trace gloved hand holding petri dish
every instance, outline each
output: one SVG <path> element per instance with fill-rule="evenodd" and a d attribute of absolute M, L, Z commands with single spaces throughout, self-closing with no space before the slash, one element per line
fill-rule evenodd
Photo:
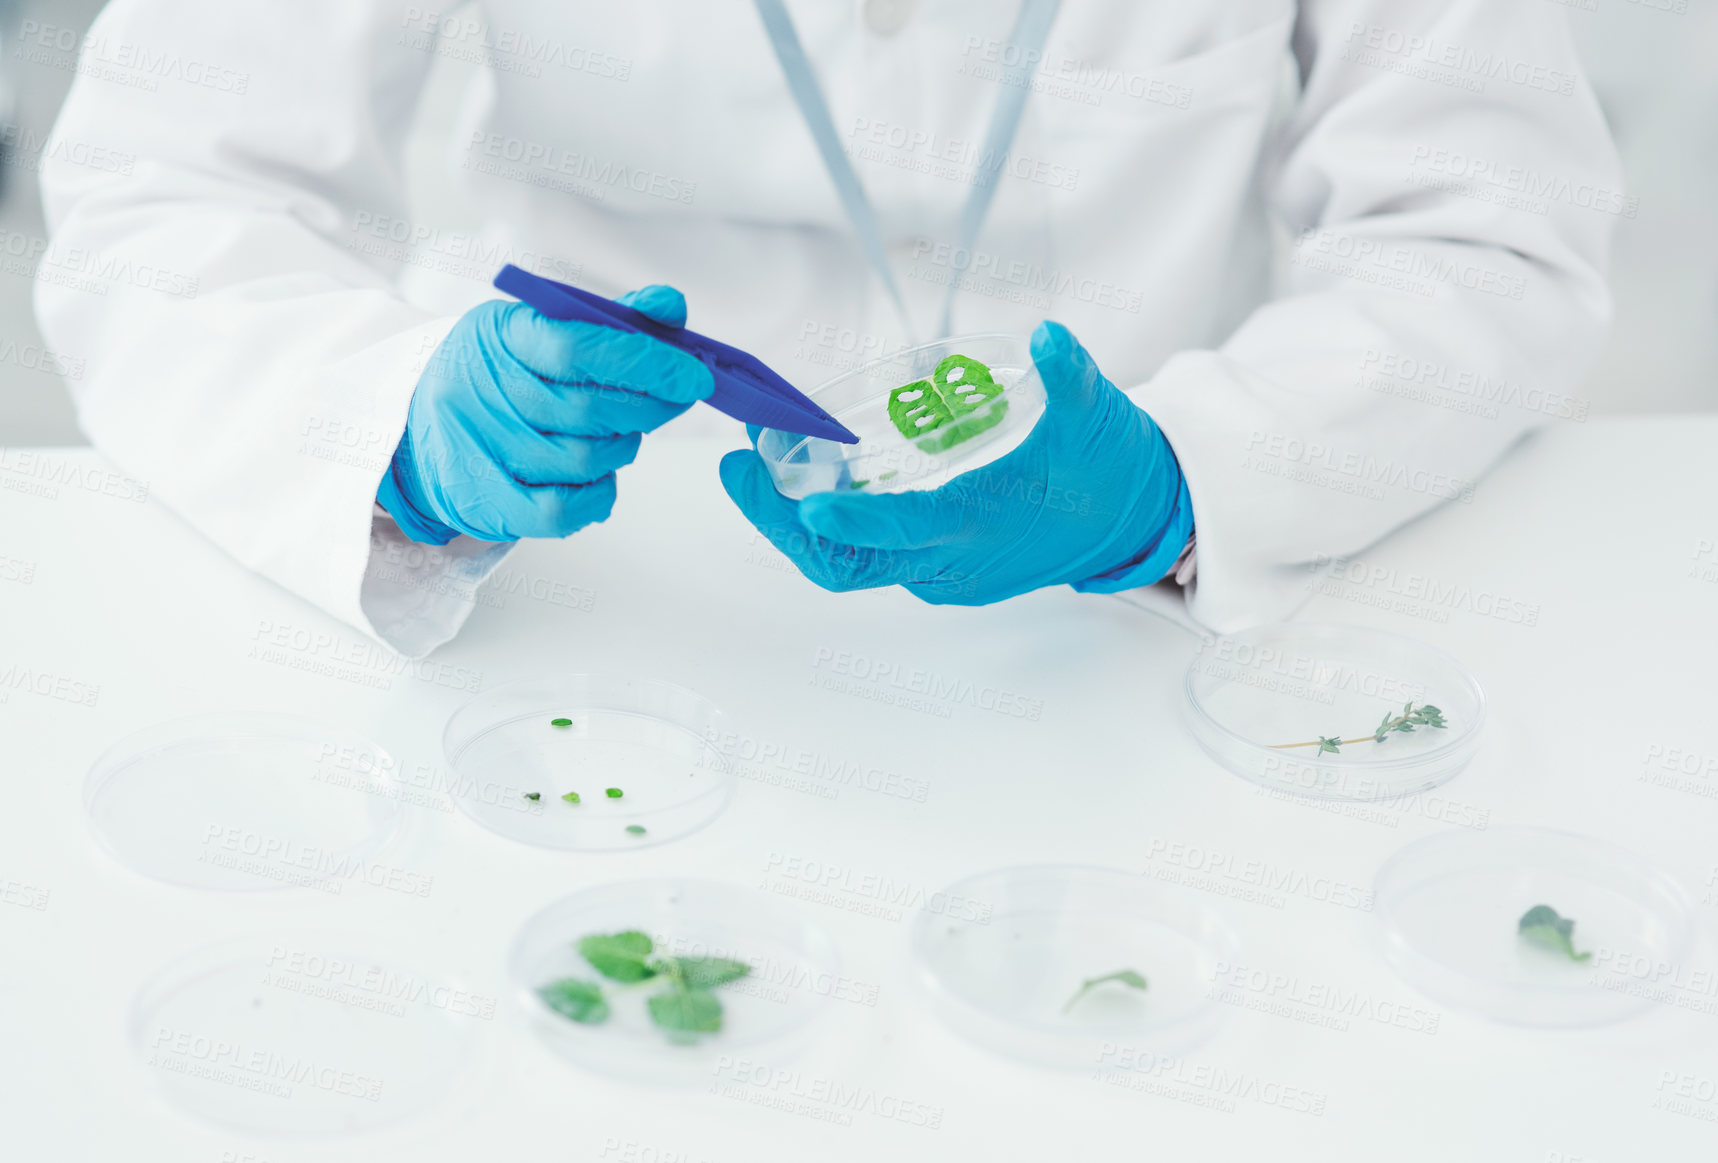
<path fill-rule="evenodd" d="M 909 349 L 850 372 L 809 393 L 816 403 L 861 439 L 850 445 L 769 430 L 754 433 L 755 450 L 730 453 L 722 463 L 723 484 L 744 514 L 813 582 L 834 592 L 899 584 L 929 603 L 978 605 L 1061 583 L 1090 592 L 1109 592 L 1154 583 L 1171 569 L 1193 529 L 1192 501 L 1174 453 L 1152 419 L 1104 377 L 1088 352 L 1060 324 L 1044 323 L 1031 338 L 982 334 Z"/>

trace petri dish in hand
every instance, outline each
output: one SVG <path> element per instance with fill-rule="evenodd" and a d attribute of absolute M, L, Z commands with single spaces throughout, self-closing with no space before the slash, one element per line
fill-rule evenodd
<path fill-rule="evenodd" d="M 1031 356 L 1029 337 L 998 333 L 949 338 L 897 352 L 833 378 L 806 394 L 860 439 L 855 445 L 768 429 L 759 434 L 756 446 L 778 492 L 792 500 L 825 491 L 899 492 L 934 488 L 1006 454 L 1024 440 L 1043 411 L 1046 396 Z"/>

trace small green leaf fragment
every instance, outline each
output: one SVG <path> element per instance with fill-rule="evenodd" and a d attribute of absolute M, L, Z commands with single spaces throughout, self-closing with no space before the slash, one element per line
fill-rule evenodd
<path fill-rule="evenodd" d="M 561 717 L 551 720 L 551 725 L 557 727 L 565 727 L 573 725 L 570 718 Z"/>
<path fill-rule="evenodd" d="M 869 480 L 855 480 L 849 482 L 847 487 L 851 490 L 857 490 L 862 489 L 867 486 L 870 482 Z"/>
<path fill-rule="evenodd" d="M 1144 975 L 1133 969 L 1123 969 L 1115 972 L 1086 980 L 1064 1006 L 1062 1012 L 1066 1013 L 1091 990 L 1105 984 L 1113 982 L 1143 991 L 1148 989 L 1148 982 Z"/>
<path fill-rule="evenodd" d="M 626 832 L 633 835 L 643 835 L 647 833 L 645 827 L 635 824 L 626 826 Z"/>
<path fill-rule="evenodd" d="M 1591 951 L 1575 952 L 1572 942 L 1572 931 L 1575 923 L 1573 919 L 1561 917 L 1554 909 L 1546 905 L 1536 905 L 1528 910 L 1520 919 L 1518 929 L 1521 936 L 1532 943 L 1554 952 L 1559 952 L 1576 962 L 1584 962 L 1592 956 Z"/>
<path fill-rule="evenodd" d="M 576 804 L 580 802 L 580 795 L 575 791 L 570 791 L 564 794 L 561 798 L 565 801 L 571 804 Z"/>
<path fill-rule="evenodd" d="M 538 989 L 538 996 L 554 1011 L 571 1020 L 583 1024 L 598 1024 L 610 1016 L 610 1009 L 599 986 L 577 979 L 567 978 L 553 982 Z"/>
<path fill-rule="evenodd" d="M 530 792 L 522 794 L 524 799 L 535 802 L 541 800 L 541 793 L 537 792 Z"/>
<path fill-rule="evenodd" d="M 752 971 L 746 962 L 720 957 L 683 957 L 662 959 L 652 965 L 660 973 L 665 973 L 691 989 L 710 989 L 746 976 Z"/>
<path fill-rule="evenodd" d="M 1322 754 L 1327 752 L 1332 753 L 1340 753 L 1341 741 L 1339 737 L 1333 736 L 1331 737 L 1320 737 L 1318 753 Z"/>
<path fill-rule="evenodd" d="M 627 931 L 610 935 L 593 935 L 582 938 L 577 945 L 579 953 L 600 973 L 612 980 L 624 982 L 644 981 L 655 976 L 657 971 L 647 961 L 653 947 L 652 939 L 646 934 L 638 931 Z"/>
<path fill-rule="evenodd" d="M 651 1020 L 673 1041 L 688 1042 L 696 1040 L 696 1035 L 716 1032 L 721 1029 L 723 1011 L 720 1001 L 709 990 L 700 988 L 670 989 L 652 996 L 646 1001 Z"/>
<path fill-rule="evenodd" d="M 624 794 L 622 790 L 618 788 L 610 787 L 605 790 L 605 794 L 608 798 L 615 799 L 621 798 Z"/>

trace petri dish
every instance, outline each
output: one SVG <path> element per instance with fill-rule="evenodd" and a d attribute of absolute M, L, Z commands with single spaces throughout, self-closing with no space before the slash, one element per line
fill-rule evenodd
<path fill-rule="evenodd" d="M 404 824 L 402 786 L 396 761 L 381 747 L 357 733 L 278 713 L 227 713 L 191 717 L 162 724 L 126 737 L 98 758 L 85 777 L 84 802 L 87 823 L 100 845 L 130 870 L 160 881 L 214 891 L 269 891 L 296 886 L 335 887 L 384 849 Z"/>
<path fill-rule="evenodd" d="M 708 824 L 727 806 L 736 783 L 730 753 L 736 735 L 725 716 L 703 696 L 669 683 L 645 679 L 577 674 L 505 684 L 477 697 L 455 712 L 444 731 L 443 750 L 452 770 L 450 796 L 465 814 L 492 832 L 538 847 L 589 852 L 633 850 L 679 839 Z M 579 796 L 576 803 L 563 799 L 569 792 Z"/>
<path fill-rule="evenodd" d="M 706 1084 L 719 1064 L 737 1054 L 772 1067 L 809 1045 L 820 1019 L 851 985 L 842 980 L 837 948 L 823 929 L 787 911 L 761 891 L 733 884 L 686 878 L 621 882 L 584 890 L 556 901 L 530 918 L 517 934 L 509 956 L 508 978 L 533 1030 L 548 1047 L 569 1062 L 603 1076 L 670 1085 Z M 658 989 L 653 981 L 630 987 L 609 982 L 582 957 L 576 946 L 583 937 L 638 931 L 651 938 L 653 956 L 718 957 L 747 963 L 748 975 L 713 988 L 722 1008 L 722 1028 L 690 1042 L 672 1042 L 648 1017 L 647 998 Z M 601 986 L 609 1006 L 609 1015 L 596 1025 L 576 1022 L 551 1009 L 538 991 L 568 977 Z"/>
<path fill-rule="evenodd" d="M 1549 830 L 1504 829 L 1479 833 L 1438 835 L 1412 843 L 1387 861 L 1375 877 L 1373 917 L 1386 959 L 1403 978 L 1429 996 L 1455 1007 L 1502 1023 L 1543 1027 L 1590 1027 L 1621 1020 L 1655 1004 L 1655 983 L 1685 974 L 1695 929 L 1693 906 L 1686 890 L 1673 878 L 1621 847 L 1593 838 Z M 1523 914 L 1540 904 L 1575 922 L 1570 935 L 1573 951 L 1590 955 L 1582 962 L 1524 939 L 1518 929 Z"/>
<path fill-rule="evenodd" d="M 1044 409 L 1045 396 L 1026 336 L 992 333 L 945 339 L 897 352 L 833 378 L 806 394 L 860 439 L 855 445 L 768 429 L 759 433 L 756 446 L 778 492 L 797 500 L 816 492 L 844 490 L 885 493 L 936 488 L 959 474 L 997 459 L 1021 443 Z M 912 439 L 903 435 L 889 415 L 892 391 L 934 377 L 945 361 L 960 355 L 984 365 L 1002 392 Z M 911 423 L 922 423 L 930 417 L 921 414 Z M 948 377 L 964 374 L 950 369 Z"/>
<path fill-rule="evenodd" d="M 1164 1056 L 1177 1056 L 1205 1041 L 1227 1016 L 1212 987 L 1223 968 L 1239 963 L 1240 940 L 1217 913 L 1171 888 L 1119 870 L 1081 866 L 1012 867 L 967 878 L 937 894 L 915 917 L 909 937 L 916 979 L 934 1012 L 957 1034 L 991 1051 L 1039 1065 L 1071 1069 L 1096 1068 L 1116 1047 Z M 1145 990 L 1114 982 L 1091 989 L 1069 1005 L 1085 981 L 1127 969 L 1144 975 Z"/>
<path fill-rule="evenodd" d="M 129 1014 L 129 1039 L 139 1062 L 169 1102 L 188 1115 L 226 1127 L 276 1135 L 335 1135 L 361 1132 L 392 1124 L 442 1100 L 471 1054 L 482 1022 L 493 1019 L 495 1000 L 474 994 L 458 982 L 363 952 L 361 941 L 316 934 L 290 934 L 224 944 L 195 952 L 161 969 L 136 995 Z"/>
<path fill-rule="evenodd" d="M 1320 799 L 1379 800 L 1410 794 L 1444 784 L 1468 764 L 1478 746 L 1486 703 L 1479 684 L 1456 659 L 1411 637 L 1342 624 L 1290 623 L 1266 625 L 1208 639 L 1190 664 L 1184 683 L 1184 722 L 1203 750 L 1225 768 L 1251 782 L 1283 793 Z M 1438 707 L 1447 726 L 1389 732 L 1381 743 L 1370 740 L 1387 715 L 1401 717 L 1407 704 Z M 1345 742 L 1336 753 L 1321 752 L 1316 742 L 1322 736 Z"/>

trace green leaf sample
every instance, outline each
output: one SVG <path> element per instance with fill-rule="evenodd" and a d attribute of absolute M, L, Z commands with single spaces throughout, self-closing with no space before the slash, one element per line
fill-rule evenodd
<path fill-rule="evenodd" d="M 1147 979 L 1137 971 L 1130 969 L 1123 969 L 1112 973 L 1085 980 L 1080 987 L 1064 1006 L 1062 1012 L 1066 1013 L 1091 990 L 1102 985 L 1113 982 L 1143 991 L 1148 988 Z"/>
<path fill-rule="evenodd" d="M 561 798 L 565 801 L 571 804 L 576 804 L 580 802 L 580 795 L 575 791 L 570 791 L 564 794 Z"/>
<path fill-rule="evenodd" d="M 1402 713 L 1387 712 L 1372 734 L 1348 739 L 1321 736 L 1312 741 L 1275 745 L 1271 745 L 1273 749 L 1288 749 L 1304 747 L 1317 747 L 1319 753 L 1339 753 L 1342 746 L 1368 742 L 1383 743 L 1391 733 L 1412 733 L 1417 727 L 1446 728 L 1447 724 L 1439 708 L 1428 703 L 1416 708 L 1411 701 L 1405 704 Z"/>
<path fill-rule="evenodd" d="M 540 988 L 537 993 L 551 1009 L 575 1022 L 583 1024 L 598 1024 L 610 1016 L 610 1009 L 598 985 L 576 979 L 568 978 L 556 981 Z"/>
<path fill-rule="evenodd" d="M 890 420 L 898 432 L 928 454 L 944 451 L 1000 423 L 1006 414 L 1007 402 L 1000 402 L 986 411 L 980 411 L 1004 391 L 986 365 L 965 355 L 949 355 L 938 364 L 930 379 L 921 379 L 891 390 L 887 407 Z"/>
<path fill-rule="evenodd" d="M 689 988 L 674 988 L 647 998 L 647 1006 L 651 1019 L 672 1041 L 685 1042 L 695 1040 L 697 1034 L 718 1032 L 722 1024 L 722 1006 L 716 996 L 707 989 Z"/>
<path fill-rule="evenodd" d="M 633 835 L 644 835 L 646 831 L 645 827 L 635 824 L 626 826 L 626 832 Z"/>
<path fill-rule="evenodd" d="M 1572 943 L 1572 931 L 1575 923 L 1573 919 L 1561 917 L 1554 909 L 1547 905 L 1536 905 L 1528 910 L 1520 919 L 1517 929 L 1523 938 L 1546 949 L 1564 954 L 1572 961 L 1584 962 L 1592 956 L 1591 951 L 1575 952 Z"/>
<path fill-rule="evenodd" d="M 593 935 L 582 938 L 577 945 L 579 953 L 602 975 L 612 980 L 628 983 L 644 981 L 657 975 L 658 970 L 647 961 L 653 949 L 653 943 L 647 934 L 637 931 L 627 931 L 610 935 Z"/>
<path fill-rule="evenodd" d="M 557 727 L 565 727 L 573 725 L 570 718 L 561 717 L 551 720 L 551 725 Z"/>
<path fill-rule="evenodd" d="M 684 983 L 690 989 L 710 989 L 750 974 L 750 966 L 744 962 L 725 958 L 707 957 L 669 958 L 658 964 L 659 970 Z"/>
<path fill-rule="evenodd" d="M 618 788 L 610 787 L 605 790 L 605 793 L 608 798 L 621 798 L 624 794 L 622 790 Z"/>
<path fill-rule="evenodd" d="M 721 957 L 650 957 L 654 946 L 651 938 L 639 930 L 586 936 L 577 943 L 578 952 L 603 976 L 626 987 L 656 981 L 665 987 L 645 1000 L 649 1017 L 669 1041 L 684 1045 L 722 1028 L 723 1006 L 711 990 L 750 974 L 748 963 Z M 598 1024 L 610 1016 L 610 1007 L 600 985 L 567 977 L 540 988 L 537 993 L 549 1007 L 571 1020 L 585 1024 Z M 644 831 L 634 824 L 628 830 Z"/>
<path fill-rule="evenodd" d="M 536 792 L 523 793 L 523 798 L 532 802 L 540 801 L 542 793 Z"/>

